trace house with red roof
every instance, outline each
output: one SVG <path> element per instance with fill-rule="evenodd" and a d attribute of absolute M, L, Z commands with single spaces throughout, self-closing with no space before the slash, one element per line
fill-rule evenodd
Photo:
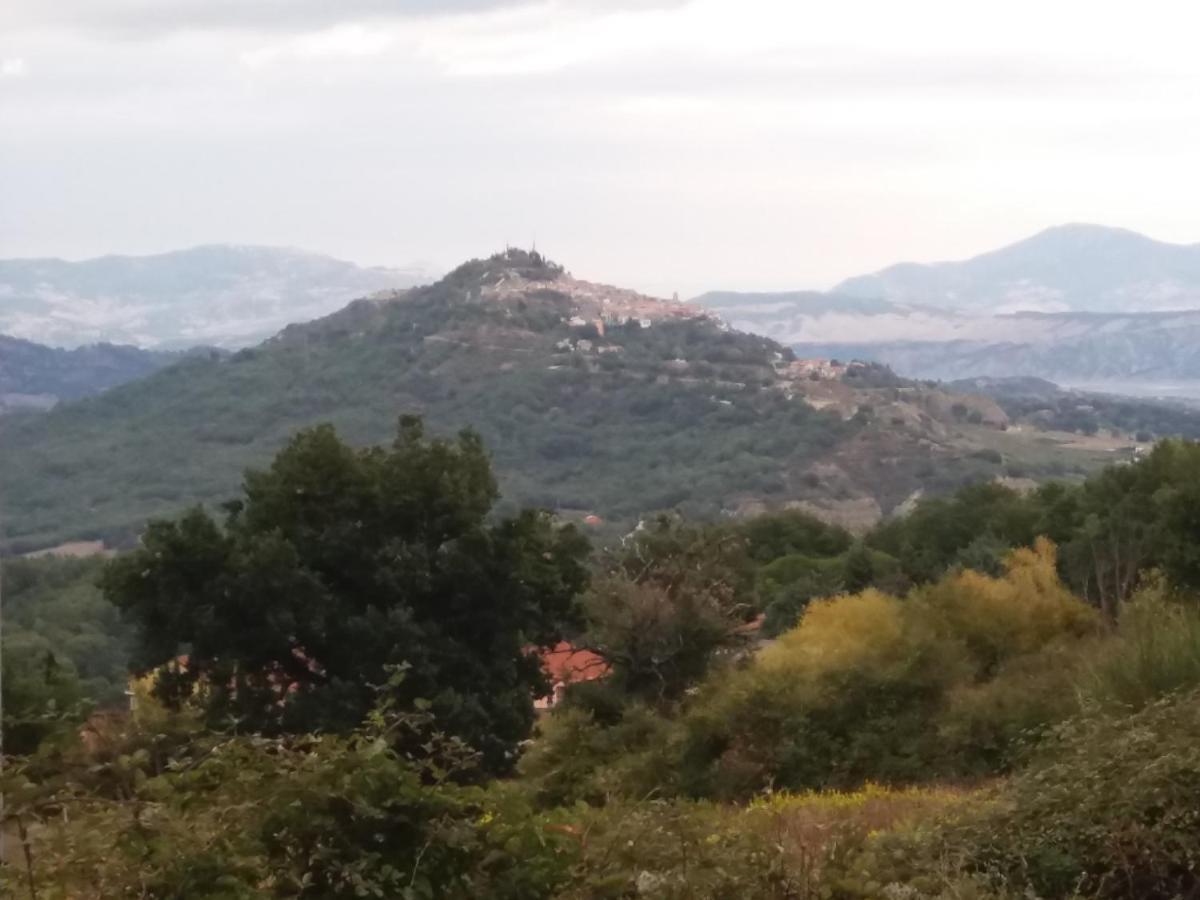
<path fill-rule="evenodd" d="M 553 648 L 540 654 L 542 666 L 551 685 L 551 692 L 547 696 L 535 698 L 534 709 L 543 710 L 551 709 L 559 703 L 567 687 L 573 684 L 591 681 L 605 677 L 611 671 L 608 663 L 599 655 L 589 650 L 576 648 L 568 642 L 562 641 Z"/>

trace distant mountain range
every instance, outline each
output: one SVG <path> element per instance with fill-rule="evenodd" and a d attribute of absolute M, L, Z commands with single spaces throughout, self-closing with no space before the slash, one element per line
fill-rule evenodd
<path fill-rule="evenodd" d="M 148 351 L 134 347 L 105 344 L 62 350 L 0 335 L 0 414 L 23 409 L 48 409 L 63 400 L 79 399 L 145 376 L 181 359 L 184 354 Z"/>
<path fill-rule="evenodd" d="M 65 349 L 103 342 L 159 349 L 180 349 L 203 345 L 233 348 L 256 343 L 290 323 L 324 316 L 354 299 L 379 290 L 401 288 L 430 280 L 428 273 L 414 269 L 367 268 L 321 255 L 290 249 L 250 246 L 213 245 L 148 256 L 109 256 L 76 262 L 53 259 L 0 259 L 0 333 Z"/>
<path fill-rule="evenodd" d="M 1070 224 L 1052 228 L 1019 242 L 965 261 L 928 264 L 902 263 L 870 275 L 851 278 L 836 286 L 832 293 L 909 305 L 925 305 L 995 314 L 1010 312 L 1107 312 L 1128 313 L 1200 308 L 1200 244 L 1182 245 L 1160 242 L 1128 230 L 1083 224 Z"/>
<path fill-rule="evenodd" d="M 738 327 L 788 343 L 802 356 L 834 356 L 879 361 L 910 377 L 950 379 L 980 375 L 1041 377 L 1067 385 L 1092 386 L 1138 394 L 1200 395 L 1200 245 L 1165 244 L 1125 230 L 1087 225 L 1055 227 L 1018 243 L 965 261 L 928 264 L 906 263 L 842 282 L 828 293 L 801 292 L 765 294 L 709 293 L 694 300 Z"/>

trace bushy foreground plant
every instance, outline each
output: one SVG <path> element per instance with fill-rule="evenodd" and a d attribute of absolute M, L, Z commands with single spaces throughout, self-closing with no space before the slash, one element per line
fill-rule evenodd
<path fill-rule="evenodd" d="M 477 753 L 435 731 L 426 712 L 397 713 L 384 705 L 352 736 L 245 737 L 213 735 L 176 716 L 117 729 L 98 747 L 71 749 L 54 759 L 34 758 L 5 777 L 6 825 L 20 836 L 22 865 L 6 867 L 3 896 L 53 898 L 337 898 L 382 897 L 421 900 L 492 897 L 519 900 L 551 896 L 566 880 L 578 846 L 571 833 L 546 829 L 517 791 L 458 786 L 453 779 L 477 761 Z M 420 759 L 400 755 L 397 731 L 406 732 L 424 747 Z"/>
<path fill-rule="evenodd" d="M 948 821 L 878 836 L 845 862 L 841 879 L 831 886 L 838 897 L 878 897 L 880 886 L 892 883 L 908 885 L 912 897 L 937 897 L 949 877 L 984 890 L 1004 890 L 1050 900 L 1078 897 L 1171 900 L 1200 894 L 1200 719 L 1200 694 L 1192 693 L 1154 702 L 1133 716 L 1094 713 L 1063 724 L 1035 761 L 992 790 L 981 803 L 965 805 Z"/>
<path fill-rule="evenodd" d="M 598 806 L 622 798 L 644 799 L 674 795 L 678 790 L 674 782 L 673 761 L 675 727 L 673 722 L 645 704 L 635 702 L 604 710 L 602 697 L 597 703 L 572 702 L 541 721 L 538 735 L 522 758 L 519 771 L 525 784 L 543 807 L 558 806 L 584 802 Z"/>
<path fill-rule="evenodd" d="M 798 789 L 827 786 L 853 786 L 870 779 L 907 783 L 937 775 L 983 774 L 1005 763 L 1022 730 L 1056 721 L 1070 712 L 1069 668 L 1060 664 L 1068 646 L 1097 631 L 1097 615 L 1068 592 L 1057 579 L 1053 546 L 1043 540 L 1034 548 L 1011 553 L 1001 579 L 963 571 L 899 599 L 872 589 L 810 605 L 799 626 L 757 656 L 748 667 L 715 680 L 684 718 L 683 780 L 688 791 L 704 796 L 737 797 L 770 787 Z M 1016 690 L 1038 669 L 1056 662 L 1050 691 L 1034 691 L 1027 700 Z M 1005 701 L 992 706 L 980 702 L 989 692 Z"/>
<path fill-rule="evenodd" d="M 601 900 L 638 896 L 678 900 L 809 900 L 828 897 L 843 858 L 861 849 L 871 834 L 921 821 L 935 821 L 968 800 L 969 794 L 942 789 L 894 791 L 870 785 L 853 793 L 775 794 L 743 807 L 700 802 L 655 800 L 637 803 L 617 803 L 581 814 L 581 851 L 572 882 L 559 896 L 565 900 Z"/>
<path fill-rule="evenodd" d="M 1150 573 L 1123 612 L 1116 640 L 1103 655 L 1095 655 L 1082 682 L 1082 690 L 1098 703 L 1117 708 L 1138 709 L 1168 694 L 1200 687 L 1200 607 L 1193 596 L 1183 595 L 1171 589 L 1166 580 L 1159 573 Z"/>

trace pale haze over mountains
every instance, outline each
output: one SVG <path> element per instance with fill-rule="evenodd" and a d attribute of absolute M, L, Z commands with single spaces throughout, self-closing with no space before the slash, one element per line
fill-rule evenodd
<path fill-rule="evenodd" d="M 961 262 L 905 263 L 842 281 L 831 291 L 752 292 L 714 291 L 694 299 L 736 327 L 792 345 L 801 356 L 877 360 L 910 377 L 946 379 L 1033 376 L 1063 384 L 1132 394 L 1200 396 L 1200 245 L 1169 245 L 1123 229 L 1078 224 L 1053 227 L 1015 244 Z M 357 298 L 430 281 L 433 276 L 417 268 L 368 268 L 314 253 L 280 248 L 213 245 L 146 257 L 113 256 L 80 262 L 53 260 L 0 260 L 0 333 L 67 349 L 103 342 L 120 345 L 97 355 L 37 355 L 42 368 L 52 359 L 71 374 L 42 381 L 43 369 L 25 364 L 34 357 L 19 343 L 0 348 L 0 363 L 9 370 L 8 405 L 43 405 L 48 397 L 78 396 L 98 358 L 110 367 L 94 374 L 94 391 L 152 371 L 168 357 L 138 357 L 133 348 L 176 350 L 199 346 L 234 349 L 264 340 L 289 324 L 319 318 Z"/>
<path fill-rule="evenodd" d="M 235 348 L 258 342 L 291 323 L 313 319 L 339 309 L 349 301 L 382 290 L 411 286 L 432 277 L 419 269 L 366 268 L 327 256 L 291 249 L 252 246 L 210 245 L 151 256 L 109 256 L 76 262 L 53 259 L 0 259 L 0 333 L 52 346 L 69 348 L 102 342 L 162 349 L 181 349 L 201 345 Z"/>
<path fill-rule="evenodd" d="M 1178 0 L 1146 0 L 1132 16 L 1127 4 L 1014 0 L 986 10 L 948 0 L 853 0 L 814 8 L 788 0 L 343 0 L 337 3 L 211 0 L 5 0 L 0 18 L 0 257 L 92 257 L 114 252 L 142 254 L 214 242 L 298 246 L 377 265 L 429 257 L 443 270 L 492 247 L 537 244 L 582 277 L 624 285 L 658 296 L 692 296 L 717 286 L 753 290 L 818 287 L 898 261 L 968 257 L 1063 221 L 1105 221 L 1175 241 L 1194 240 L 1200 185 L 1195 173 L 1200 56 Z"/>
<path fill-rule="evenodd" d="M 870 275 L 846 279 L 832 290 L 855 297 L 883 299 L 899 304 L 932 305 L 951 309 L 998 313 L 1031 311 L 1050 312 L 1139 312 L 1200 308 L 1200 244 L 1183 245 L 1160 242 L 1129 230 L 1084 224 L 1071 224 L 1051 228 L 1018 243 L 963 261 L 930 264 L 902 263 Z"/>
<path fill-rule="evenodd" d="M 1073 224 L 1049 229 L 1023 241 L 961 262 L 905 263 L 841 282 L 831 292 L 757 293 L 714 292 L 695 298 L 739 327 L 793 345 L 801 355 L 859 358 L 882 362 L 911 377 L 953 379 L 980 375 L 1041 377 L 1067 385 L 1141 394 L 1200 396 L 1200 245 L 1168 244 L 1123 229 Z"/>

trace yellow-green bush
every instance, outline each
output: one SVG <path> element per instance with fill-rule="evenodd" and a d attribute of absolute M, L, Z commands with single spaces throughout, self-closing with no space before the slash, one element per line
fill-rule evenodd
<path fill-rule="evenodd" d="M 886 829 L 908 827 L 909 823 L 937 821 L 971 799 L 967 793 L 943 789 L 894 791 L 871 785 L 852 793 L 775 794 L 743 807 L 702 802 L 658 801 L 613 804 L 603 809 L 561 810 L 558 826 L 578 835 L 581 851 L 571 886 L 558 895 L 559 900 L 596 900 L 634 896 L 686 900 L 811 900 L 828 897 L 843 869 L 841 860 L 858 855 L 872 835 Z"/>
<path fill-rule="evenodd" d="M 962 644 L 979 676 L 987 676 L 1005 660 L 1037 651 L 1053 641 L 1095 633 L 1099 625 L 1097 614 L 1064 586 L 1057 575 L 1055 545 L 1040 537 L 1032 548 L 1014 549 L 1006 559 L 1004 576 L 996 578 L 968 570 L 944 578 L 909 594 L 908 602 L 917 618 L 924 618 L 924 624 L 938 634 Z"/>
<path fill-rule="evenodd" d="M 1097 615 L 1062 586 L 1056 575 L 1054 545 L 1042 540 L 1035 547 L 1011 553 L 1002 578 L 968 572 L 953 574 L 900 600 L 872 589 L 812 603 L 797 626 L 742 670 L 714 677 L 685 716 L 681 784 L 694 795 L 722 797 L 745 796 L 766 788 L 847 787 L 872 779 L 901 784 L 940 775 L 980 774 L 1007 764 L 1013 746 L 1026 730 L 1047 725 L 1070 713 L 1066 660 L 1101 628 Z"/>

